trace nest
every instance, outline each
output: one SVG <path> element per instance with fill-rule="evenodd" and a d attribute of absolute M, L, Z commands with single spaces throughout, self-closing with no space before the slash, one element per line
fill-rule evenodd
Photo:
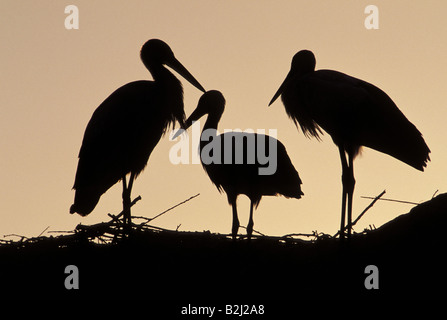
<path fill-rule="evenodd" d="M 350 242 L 343 242 L 335 235 L 329 235 L 315 231 L 309 234 L 292 234 L 276 237 L 256 233 L 249 241 L 243 234 L 233 240 L 229 234 L 213 233 L 209 231 L 197 232 L 164 229 L 153 225 L 154 218 L 132 217 L 133 224 L 125 226 L 117 216 L 111 216 L 111 221 L 90 225 L 78 225 L 73 231 L 59 232 L 54 235 L 29 238 L 18 236 L 20 240 L 2 239 L 0 245 L 0 295 L 7 297 L 52 298 L 108 298 L 125 293 L 125 298 L 150 300 L 169 299 L 267 299 L 330 298 L 337 297 L 366 298 L 422 297 L 439 298 L 447 284 L 444 266 L 444 255 L 447 243 L 444 230 L 447 223 L 447 194 L 441 194 L 378 228 L 355 233 Z M 380 274 L 380 290 L 365 290 L 365 268 L 369 265 L 376 265 Z M 67 290 L 64 286 L 65 276 L 64 271 L 69 264 L 79 268 L 79 290 Z"/>

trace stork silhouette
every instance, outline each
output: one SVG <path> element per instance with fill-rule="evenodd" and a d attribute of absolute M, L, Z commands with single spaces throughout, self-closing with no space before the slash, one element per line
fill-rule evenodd
<path fill-rule="evenodd" d="M 232 238 L 236 239 L 239 226 L 236 201 L 239 194 L 245 194 L 250 200 L 250 214 L 247 229 L 247 238 L 251 238 L 254 224 L 253 217 L 253 209 L 258 207 L 263 195 L 282 195 L 286 197 L 299 199 L 303 194 L 300 186 L 302 182 L 289 157 L 283 144 L 274 138 L 267 135 L 242 132 L 229 132 L 217 135 L 217 127 L 225 108 L 225 100 L 220 91 L 212 90 L 202 94 L 197 107 L 185 122 L 185 129 L 191 126 L 193 122 L 208 114 L 201 136 L 200 147 L 201 160 L 204 170 L 220 192 L 224 191 L 227 195 L 228 201 L 232 208 L 233 215 L 232 230 Z M 264 159 L 260 160 L 259 155 L 267 156 L 276 163 L 268 163 Z M 261 170 L 271 165 L 276 166 L 275 170 Z M 172 138 L 176 137 L 184 130 L 179 130 Z"/>
<path fill-rule="evenodd" d="M 421 171 L 426 167 L 430 151 L 418 129 L 409 121 L 385 92 L 372 84 L 337 71 L 329 70 L 315 70 L 316 60 L 314 54 L 307 50 L 301 50 L 293 57 L 290 71 L 270 102 L 269 107 L 280 95 L 287 114 L 294 122 L 296 126 L 300 126 L 305 136 L 319 139 L 322 129 L 328 133 L 338 147 L 342 166 L 342 208 L 340 232 L 340 239 L 344 238 L 346 228 L 348 239 L 351 235 L 352 217 L 352 200 L 355 184 L 353 162 L 363 146 L 368 147 L 391 156 Z M 347 226 L 345 226 L 346 204 L 347 198 Z"/>
<path fill-rule="evenodd" d="M 70 209 L 70 213 L 78 213 L 83 216 L 88 215 L 94 209 L 103 193 L 121 179 L 123 183 L 123 223 L 130 225 L 131 221 L 130 206 L 131 191 L 134 180 L 145 167 L 152 151 L 169 126 L 177 121 L 183 127 L 185 116 L 184 112 L 182 83 L 163 65 L 171 67 L 199 90 L 206 91 L 199 83 L 175 57 L 169 46 L 163 41 L 156 39 L 150 39 L 142 47 L 140 55 L 142 61 L 153 77 L 154 81 L 148 81 L 142 80 L 129 83 L 119 88 L 106 98 L 94 112 L 86 128 L 79 154 L 79 160 L 73 189 L 76 190 L 74 202 Z M 130 172 L 129 183 L 126 182 L 126 176 Z"/>

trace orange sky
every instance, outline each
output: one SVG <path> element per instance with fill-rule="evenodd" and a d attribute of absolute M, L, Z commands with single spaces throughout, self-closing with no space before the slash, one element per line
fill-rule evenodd
<path fill-rule="evenodd" d="M 447 88 L 447 50 L 445 13 L 447 8 L 445 1 L 420 1 L 409 5 L 407 1 L 373 1 L 379 10 L 379 30 L 367 30 L 364 26 L 366 1 L 233 1 L 133 1 L 131 6 L 122 1 L 22 1 L 2 0 L 0 4 L 0 36 L 2 48 L 0 52 L 1 126 L 0 235 L 13 234 L 36 236 L 49 226 L 48 231 L 71 230 L 79 223 L 90 224 L 108 220 L 107 214 L 121 211 L 121 184 L 114 185 L 101 199 L 95 210 L 86 218 L 68 214 L 75 193 L 71 190 L 77 165 L 77 156 L 86 125 L 96 107 L 112 92 L 125 83 L 151 77 L 139 59 L 140 46 L 149 38 L 160 38 L 169 44 L 177 57 L 207 90 L 218 89 L 224 94 L 228 104 L 218 129 L 276 129 L 303 181 L 304 196 L 301 200 L 270 197 L 264 197 L 255 213 L 255 229 L 270 235 L 317 231 L 334 234 L 339 226 L 341 199 L 341 168 L 337 149 L 327 134 L 321 142 L 305 138 L 287 117 L 280 101 L 268 108 L 268 103 L 288 72 L 292 56 L 300 49 L 310 49 L 316 54 L 317 68 L 334 69 L 371 82 L 388 93 L 407 117 L 422 133 L 432 152 L 428 168 L 422 173 L 388 156 L 366 149 L 355 163 L 356 187 L 354 198 L 354 218 L 371 202 L 359 196 L 374 196 L 387 189 L 385 197 L 416 202 L 429 200 L 435 192 L 446 192 L 447 150 L 445 139 L 447 111 L 444 105 Z M 133 215 L 151 217 L 195 194 L 200 196 L 155 220 L 154 226 L 183 230 L 229 233 L 231 228 L 231 210 L 224 195 L 220 195 L 199 164 L 174 165 L 169 162 L 169 151 L 173 144 L 166 135 L 153 152 L 146 169 L 135 182 L 133 196 L 141 195 L 142 199 L 133 209 Z M 355 227 L 358 232 L 372 223 L 377 227 L 413 206 L 379 201 Z M 186 115 L 193 111 L 201 94 L 198 90 L 180 78 L 184 86 Z M 79 30 L 65 30 L 65 6 L 74 4 L 79 8 Z M 247 225 L 249 201 L 241 197 L 239 203 L 241 225 Z"/>

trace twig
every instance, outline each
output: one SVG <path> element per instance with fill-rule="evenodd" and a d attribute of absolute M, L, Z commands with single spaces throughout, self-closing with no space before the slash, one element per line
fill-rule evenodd
<path fill-rule="evenodd" d="M 415 205 L 419 205 L 419 203 L 412 202 L 399 200 L 384 198 L 383 198 L 379 200 L 388 201 L 402 203 Z M 374 199 L 373 197 L 369 197 L 363 196 L 360 198 L 370 199 Z"/>
<path fill-rule="evenodd" d="M 370 197 L 361 197 L 364 198 L 374 199 L 360 214 L 351 224 L 351 228 L 355 225 L 366 212 L 367 211 L 386 193 L 386 190 L 384 190 L 384 191 L 374 198 Z M 335 237 L 341 233 L 339 232 L 344 232 L 344 230 L 340 230 L 332 237 Z"/>
<path fill-rule="evenodd" d="M 432 196 L 432 199 L 435 197 L 439 190 L 440 189 L 437 189 Z"/>
<path fill-rule="evenodd" d="M 379 200 L 386 192 L 386 190 L 385 189 L 382 193 L 375 198 L 374 199 L 362 212 L 354 221 L 351 226 L 354 226 L 366 212 L 368 210 L 375 204 L 375 202 Z"/>
<path fill-rule="evenodd" d="M 301 233 L 297 233 L 287 234 L 282 237 L 285 238 L 292 237 L 290 238 L 297 237 L 314 237 L 318 238 L 319 235 L 323 235 L 321 234 L 320 234 L 315 231 L 316 232 L 310 233 L 312 234 Z"/>
<path fill-rule="evenodd" d="M 254 229 L 252 231 L 262 236 L 266 236 L 266 235 Z M 245 226 L 239 226 L 242 228 L 247 229 Z"/>
<path fill-rule="evenodd" d="M 109 213 L 108 212 L 108 216 L 112 218 L 114 220 L 112 221 L 117 221 L 119 217 L 120 217 L 124 214 L 124 210 L 122 211 L 116 216 Z M 137 203 L 135 202 L 137 202 L 142 199 L 140 195 L 134 199 L 130 204 L 130 208 L 131 207 Z"/>
<path fill-rule="evenodd" d="M 44 233 L 46 233 L 44 232 L 50 228 L 50 226 L 46 227 L 37 237 L 39 237 Z"/>
<path fill-rule="evenodd" d="M 152 218 L 148 218 L 140 217 L 139 218 L 147 219 L 147 221 L 141 224 L 143 225 L 148 223 L 164 214 L 173 209 L 187 202 L 200 195 L 200 193 L 197 194 L 169 208 L 157 215 Z"/>
<path fill-rule="evenodd" d="M 22 242 L 23 239 L 29 239 L 28 237 L 16 234 L 9 234 L 7 235 L 2 236 L 5 238 L 6 237 L 11 237 L 15 236 L 16 237 L 20 237 Z"/>
<path fill-rule="evenodd" d="M 145 223 L 143 226 L 143 224 L 139 225 L 144 227 L 144 229 L 153 229 L 161 231 L 172 232 L 178 232 L 176 231 L 171 230 L 156 226 L 149 225 Z"/>
<path fill-rule="evenodd" d="M 48 233 L 56 233 L 60 234 L 64 233 L 71 234 L 75 233 L 75 231 L 71 230 L 50 230 L 52 231 L 48 231 Z"/>

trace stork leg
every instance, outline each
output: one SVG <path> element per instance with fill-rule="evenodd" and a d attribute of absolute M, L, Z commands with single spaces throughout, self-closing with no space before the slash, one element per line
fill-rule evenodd
<path fill-rule="evenodd" d="M 250 203 L 250 212 L 249 221 L 247 227 L 247 236 L 248 240 L 250 240 L 252 235 L 254 223 L 253 218 L 253 209 L 254 205 L 252 200 Z"/>
<path fill-rule="evenodd" d="M 345 229 L 347 229 L 347 235 L 349 239 L 351 235 L 352 221 L 352 210 L 353 194 L 355 182 L 353 170 L 353 156 L 349 153 L 349 165 L 346 156 L 345 150 L 340 146 L 339 149 L 342 167 L 342 182 L 343 188 L 342 195 L 342 210 L 341 215 L 340 238 L 343 240 L 345 236 Z M 348 222 L 346 227 L 345 223 L 346 214 Z"/>
<path fill-rule="evenodd" d="M 348 166 L 345 152 L 343 148 L 339 146 L 339 150 L 342 167 L 342 200 L 341 221 L 339 235 L 340 233 L 340 239 L 343 240 L 344 238 L 345 221 L 346 209 L 346 200 L 347 194 L 346 190 L 345 175 L 348 169 Z"/>
<path fill-rule="evenodd" d="M 229 203 L 231 204 L 232 208 L 233 217 L 232 228 L 232 238 L 235 239 L 236 239 L 239 227 L 240 226 L 238 218 L 236 202 L 236 197 L 232 197 L 230 198 L 229 199 Z"/>
<path fill-rule="evenodd" d="M 347 212 L 348 218 L 347 230 L 348 232 L 348 240 L 351 236 L 352 226 L 352 212 L 353 196 L 355 184 L 354 172 L 353 163 L 353 157 L 351 154 L 347 154 L 349 155 L 349 161 L 347 183 L 347 188 L 348 214 Z"/>
<path fill-rule="evenodd" d="M 123 220 L 124 224 L 130 226 L 131 222 L 131 190 L 132 188 L 135 175 L 132 171 L 131 173 L 128 184 L 127 186 L 126 179 L 126 175 L 123 175 L 122 182 L 123 180 L 123 191 L 122 195 L 123 203 Z"/>

